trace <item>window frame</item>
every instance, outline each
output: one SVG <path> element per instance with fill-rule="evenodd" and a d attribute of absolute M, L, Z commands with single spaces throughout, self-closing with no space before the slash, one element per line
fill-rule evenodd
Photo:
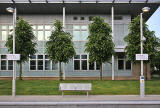
<path fill-rule="evenodd" d="M 45 59 L 45 55 L 47 54 L 35 54 L 36 58 L 36 59 L 32 59 L 34 60 L 36 61 L 36 70 L 31 70 L 30 65 L 31 67 L 30 61 L 32 60 L 30 57 L 29 60 L 29 71 L 58 71 L 59 67 L 57 64 L 57 69 L 55 70 L 52 69 L 53 65 L 52 67 L 53 62 L 51 61 L 49 60 L 51 59 Z M 38 70 L 38 60 L 43 60 L 43 69 L 42 70 Z M 48 70 L 45 69 L 45 61 L 48 60 L 50 61 L 50 69 Z M 43 59 L 38 59 L 38 55 L 43 55 Z"/>
<path fill-rule="evenodd" d="M 79 59 L 75 59 L 73 56 L 73 71 L 84 71 L 82 72 L 87 71 L 99 71 L 97 68 L 96 62 L 94 62 L 94 70 L 90 70 L 89 67 L 89 54 L 81 53 L 83 54 L 76 54 L 80 56 L 80 58 Z M 75 67 L 74 62 L 75 60 L 80 60 L 80 70 L 75 70 L 75 68 L 74 65 Z M 83 60 L 87 60 L 87 70 L 82 70 L 82 62 Z M 82 55 L 87 55 L 87 59 L 82 59 Z"/>
<path fill-rule="evenodd" d="M 132 70 L 132 61 L 131 64 L 131 69 L 126 69 L 126 65 L 127 59 L 126 61 L 125 54 L 123 58 L 118 58 L 118 54 L 117 56 L 117 69 L 118 71 L 125 70 Z M 123 60 L 123 65 L 124 65 L 123 69 L 119 69 L 118 61 L 120 60 Z"/>
<path fill-rule="evenodd" d="M 9 70 L 8 68 L 9 64 L 8 66 L 9 61 L 10 61 L 14 62 L 12 60 L 8 60 L 7 58 L 7 54 L 0 54 L 0 71 L 13 71 L 13 64 L 12 66 L 12 70 Z M 6 61 L 6 70 L 2 70 L 1 67 L 1 62 L 2 60 Z M 1 56 L 4 55 L 6 56 L 6 59 L 2 59 Z"/>

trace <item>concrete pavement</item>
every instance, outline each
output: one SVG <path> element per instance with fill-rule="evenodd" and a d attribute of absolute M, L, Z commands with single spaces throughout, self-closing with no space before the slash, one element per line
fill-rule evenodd
<path fill-rule="evenodd" d="M 30 96 L 25 95 L 21 96 L 19 95 L 14 97 L 10 96 L 0 96 L 0 102 L 85 102 L 89 101 L 87 102 L 96 101 L 160 101 L 160 95 L 146 95 L 146 96 L 142 98 L 138 95 L 91 95 L 87 97 L 86 95 L 64 95 L 63 97 L 60 95 L 53 95 L 45 96 L 28 95 Z"/>

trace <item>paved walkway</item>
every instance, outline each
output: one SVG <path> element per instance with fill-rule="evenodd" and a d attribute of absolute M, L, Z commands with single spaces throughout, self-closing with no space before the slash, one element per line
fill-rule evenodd
<path fill-rule="evenodd" d="M 160 101 L 160 95 L 148 95 L 142 98 L 138 95 L 91 95 L 88 97 L 85 95 L 64 95 L 63 97 L 60 95 L 41 96 L 37 96 L 33 95 L 28 96 L 22 95 L 24 96 L 14 96 L 16 97 L 8 96 L 0 96 L 0 102 L 85 102 L 102 101 Z"/>

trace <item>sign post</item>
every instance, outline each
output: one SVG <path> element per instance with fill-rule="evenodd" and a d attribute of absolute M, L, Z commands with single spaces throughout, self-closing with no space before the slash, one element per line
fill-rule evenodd
<path fill-rule="evenodd" d="M 141 73 L 140 80 L 140 93 L 141 97 L 144 97 L 145 95 L 145 79 L 143 74 L 142 74 Z M 143 60 L 148 60 L 148 54 L 136 54 L 136 60 L 145 61 Z M 141 68 L 142 68 L 142 67 L 141 66 Z M 143 73 L 143 70 L 142 72 Z"/>

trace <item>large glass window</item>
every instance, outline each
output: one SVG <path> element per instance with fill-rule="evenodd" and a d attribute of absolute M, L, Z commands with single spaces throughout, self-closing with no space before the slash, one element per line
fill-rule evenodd
<path fill-rule="evenodd" d="M 90 63 L 89 62 L 88 55 L 76 55 L 74 58 L 74 70 L 99 70 L 99 66 L 96 65 L 96 62 L 92 64 Z"/>
<path fill-rule="evenodd" d="M 58 67 L 57 63 L 53 63 L 52 60 L 51 62 L 48 55 L 32 55 L 30 58 L 30 70 L 57 70 L 58 68 Z"/>
<path fill-rule="evenodd" d="M 118 70 L 131 70 L 131 61 L 126 60 L 124 54 L 125 53 L 119 53 L 118 56 Z"/>
<path fill-rule="evenodd" d="M 86 25 L 73 25 L 73 41 L 86 41 L 88 36 L 88 29 Z"/>
<path fill-rule="evenodd" d="M 1 55 L 0 58 L 0 65 L 1 63 L 0 67 L 2 67 L 0 69 L 3 70 L 13 70 L 13 61 L 11 60 L 7 60 L 7 56 L 5 55 Z"/>

